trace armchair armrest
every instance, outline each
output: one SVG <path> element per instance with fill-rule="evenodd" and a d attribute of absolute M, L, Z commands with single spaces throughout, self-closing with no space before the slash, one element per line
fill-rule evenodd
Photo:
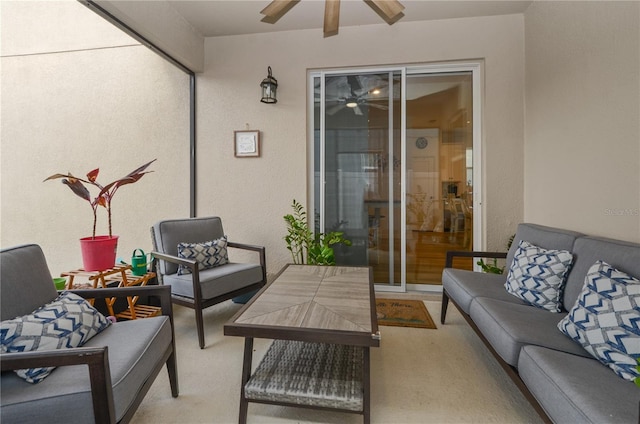
<path fill-rule="evenodd" d="M 112 390 L 110 370 L 108 358 L 108 346 L 98 348 L 92 347 L 84 347 L 54 350 L 17 353 L 6 353 L 0 356 L 0 363 L 1 371 L 41 367 L 78 365 L 87 364 L 88 368 L 91 387 L 94 416 L 96 424 L 115 423 L 115 410 Z"/>
<path fill-rule="evenodd" d="M 228 247 L 246 250 L 257 252 L 259 254 L 260 264 L 262 268 L 263 272 L 263 280 L 266 284 L 266 250 L 264 246 L 252 245 L 243 243 L 233 242 L 227 242 Z"/>
<path fill-rule="evenodd" d="M 157 260 L 162 260 L 180 265 L 186 266 L 190 269 L 192 273 L 198 273 L 198 262 L 194 260 L 186 259 L 175 256 L 162 253 L 156 251 L 152 251 L 151 256 L 155 262 Z"/>
<path fill-rule="evenodd" d="M 506 258 L 508 252 L 496 252 L 474 251 L 446 251 L 446 257 L 445 268 L 453 268 L 453 261 L 454 257 L 484 258 Z"/>

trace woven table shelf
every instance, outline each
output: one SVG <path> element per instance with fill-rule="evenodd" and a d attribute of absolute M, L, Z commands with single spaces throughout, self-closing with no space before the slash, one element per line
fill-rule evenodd
<path fill-rule="evenodd" d="M 275 340 L 261 361 L 253 375 L 245 386 L 245 397 L 251 400 L 272 403 L 280 403 L 311 406 L 352 411 L 363 411 L 363 386 L 362 382 L 363 372 L 363 348 L 356 346 L 279 340 Z"/>

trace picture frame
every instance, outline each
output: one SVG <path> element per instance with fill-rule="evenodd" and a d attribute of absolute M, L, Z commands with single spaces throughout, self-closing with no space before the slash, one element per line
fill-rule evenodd
<path fill-rule="evenodd" d="M 244 157 L 260 157 L 260 130 L 243 130 L 241 131 L 234 131 L 234 153 L 235 157 L 243 158 Z"/>

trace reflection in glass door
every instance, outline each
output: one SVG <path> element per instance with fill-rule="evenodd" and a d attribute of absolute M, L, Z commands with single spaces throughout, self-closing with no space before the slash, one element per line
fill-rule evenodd
<path fill-rule="evenodd" d="M 473 124 L 472 71 L 430 74 L 420 73 L 407 75 L 406 84 L 406 205 L 407 215 L 405 231 L 406 243 L 406 282 L 414 289 L 418 285 L 439 285 L 447 250 L 473 250 Z M 455 264 L 471 270 L 471 259 Z"/>
<path fill-rule="evenodd" d="M 315 230 L 319 232 L 342 231 L 353 243 L 351 247 L 335 246 L 337 264 L 372 266 L 376 287 L 394 291 L 404 291 L 407 284 L 414 290 L 439 284 L 447 250 L 471 250 L 474 242 L 474 178 L 473 71 L 435 71 L 423 68 L 320 72 L 313 76 L 314 127 L 313 164 L 313 203 Z"/>
<path fill-rule="evenodd" d="M 401 167 L 400 119 L 401 115 L 400 88 L 401 75 L 399 71 L 381 71 L 383 72 L 326 74 L 323 81 L 316 79 L 317 106 L 324 92 L 324 111 L 317 107 L 316 147 L 317 187 L 324 190 L 315 190 L 316 196 L 317 226 L 325 232 L 341 230 L 352 243 L 350 247 L 336 246 L 335 257 L 339 265 L 371 265 L 374 270 L 374 281 L 387 284 L 400 285 L 401 256 L 400 247 Z"/>

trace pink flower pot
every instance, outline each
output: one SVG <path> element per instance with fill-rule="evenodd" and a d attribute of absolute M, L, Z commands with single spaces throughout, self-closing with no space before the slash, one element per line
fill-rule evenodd
<path fill-rule="evenodd" d="M 115 264 L 118 236 L 96 236 L 95 238 L 90 237 L 80 238 L 83 268 L 86 271 L 102 271 L 114 267 Z"/>

